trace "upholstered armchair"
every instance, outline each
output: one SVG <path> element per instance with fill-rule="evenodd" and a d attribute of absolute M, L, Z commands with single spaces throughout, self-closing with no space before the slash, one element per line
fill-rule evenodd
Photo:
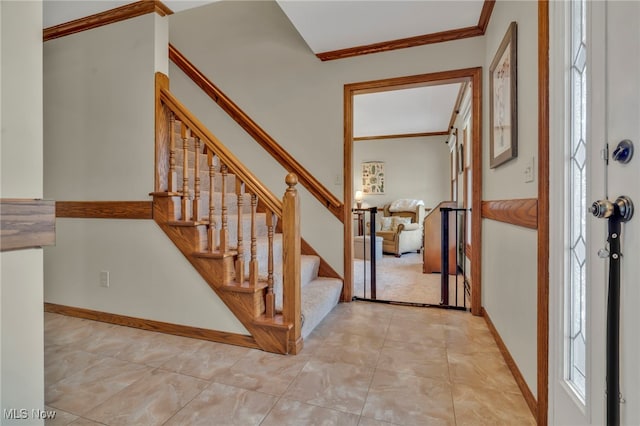
<path fill-rule="evenodd" d="M 383 252 L 393 254 L 398 258 L 404 253 L 412 251 L 420 252 L 423 244 L 423 234 L 422 225 L 425 214 L 425 208 L 422 200 L 398 200 L 394 202 L 386 204 L 381 211 L 382 215 L 378 216 L 376 220 L 376 236 L 383 237 Z"/>

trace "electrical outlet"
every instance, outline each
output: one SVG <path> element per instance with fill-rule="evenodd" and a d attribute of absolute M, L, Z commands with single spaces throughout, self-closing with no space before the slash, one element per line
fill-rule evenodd
<path fill-rule="evenodd" d="M 334 177 L 334 185 L 338 186 L 342 185 L 342 176 L 340 174 L 336 174 Z"/>
<path fill-rule="evenodd" d="M 99 273 L 100 279 L 100 286 L 103 287 L 107 288 L 110 286 L 110 282 L 109 271 L 100 271 L 100 275 Z"/>
<path fill-rule="evenodd" d="M 534 181 L 534 157 L 531 157 L 527 162 L 525 165 L 524 174 L 524 181 L 525 183 L 529 183 Z"/>

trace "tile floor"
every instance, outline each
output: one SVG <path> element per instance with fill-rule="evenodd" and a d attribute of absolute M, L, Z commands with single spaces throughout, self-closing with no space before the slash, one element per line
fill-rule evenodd
<path fill-rule="evenodd" d="M 535 425 L 534 420 L 483 319 L 464 312 L 355 302 L 339 305 L 305 342 L 305 348 L 299 356 L 281 356 L 250 349 L 156 333 L 46 313 L 45 318 L 45 400 L 48 410 L 55 410 L 58 416 L 46 425 L 359 425 Z"/>

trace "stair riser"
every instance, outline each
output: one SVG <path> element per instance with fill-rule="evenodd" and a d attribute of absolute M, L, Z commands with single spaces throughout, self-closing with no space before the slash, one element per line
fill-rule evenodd
<path fill-rule="evenodd" d="M 242 223 L 243 243 L 242 245 L 245 250 L 250 250 L 251 238 L 251 218 L 248 214 L 241 217 Z M 256 240 L 267 239 L 268 231 L 264 214 L 256 215 Z M 238 226 L 237 228 L 238 218 L 237 214 L 232 216 L 234 217 L 229 218 L 228 225 L 228 230 L 229 240 L 234 247 L 237 246 L 238 238 Z M 221 226 L 220 217 L 217 218 L 218 230 Z"/>
<path fill-rule="evenodd" d="M 274 255 L 273 264 L 274 262 L 273 280 L 274 292 L 276 303 L 276 307 L 278 311 L 282 311 L 283 291 L 283 272 L 282 267 L 283 263 L 282 234 L 276 234 L 274 238 L 273 249 Z M 301 287 L 304 287 L 317 278 L 320 260 L 317 256 L 303 256 L 301 264 Z M 257 240 L 257 249 L 258 271 L 259 278 L 266 281 L 268 274 L 268 243 L 267 239 Z M 244 249 L 243 257 L 245 265 L 245 279 L 249 278 L 249 264 L 251 257 L 249 246 Z"/>
<path fill-rule="evenodd" d="M 242 218 L 243 243 L 242 247 L 247 257 L 250 256 L 251 244 L 251 217 L 245 214 Z M 238 247 L 238 239 L 237 216 L 228 217 L 227 231 L 228 239 L 228 248 L 235 249 Z M 261 244 L 259 241 L 266 240 L 268 232 L 265 222 L 264 214 L 258 214 L 256 217 L 256 236 L 257 244 Z M 215 240 L 219 246 L 221 231 L 221 218 L 217 215 L 215 218 L 216 223 L 215 234 Z M 201 245 L 208 248 L 209 244 L 207 231 L 200 234 L 202 239 Z M 263 249 L 258 247 L 258 252 Z M 215 249 L 219 249 L 216 245 Z M 266 246 L 264 249 L 266 254 Z"/>
<path fill-rule="evenodd" d="M 176 207 L 174 197 L 154 197 L 153 204 L 153 211 L 154 219 L 159 223 L 164 223 L 175 220 L 176 211 Z"/>
<path fill-rule="evenodd" d="M 262 292 L 250 293 L 230 292 L 226 292 L 228 299 L 235 301 L 235 305 L 241 309 L 249 317 L 255 318 L 259 316 L 265 311 L 264 300 L 264 293 Z"/>
<path fill-rule="evenodd" d="M 201 191 L 198 205 L 199 207 L 199 219 L 207 219 L 209 215 L 210 202 L 209 197 L 209 191 Z M 237 195 L 229 193 L 225 197 L 227 214 L 228 218 L 238 213 Z M 222 211 L 222 194 L 217 192 L 214 195 L 213 205 L 214 209 L 214 215 L 221 215 Z M 251 214 L 251 198 L 249 194 L 243 194 L 243 200 L 242 213 L 247 214 Z M 188 198 L 189 204 L 193 204 L 194 195 L 192 190 Z"/>
<path fill-rule="evenodd" d="M 257 248 L 258 272 L 260 277 L 266 280 L 268 273 L 268 240 L 265 238 L 261 238 L 256 241 Z M 282 275 L 282 261 L 283 257 L 282 242 L 282 238 L 281 234 L 274 235 L 273 250 L 274 274 L 278 274 Z M 249 263 L 251 259 L 250 246 L 250 242 L 245 242 L 243 249 L 243 257 L 245 264 L 245 276 L 248 277 L 249 271 Z"/>
<path fill-rule="evenodd" d="M 196 227 L 176 227 L 178 232 L 185 244 L 191 243 L 189 245 L 193 250 L 193 252 L 199 252 L 207 250 L 207 233 L 206 226 L 201 225 Z"/>
<path fill-rule="evenodd" d="M 205 279 L 210 287 L 215 290 L 230 283 L 233 278 L 232 274 L 233 270 L 233 258 L 231 257 L 215 260 L 198 258 L 190 255 L 189 257 L 192 263 Z"/>
<path fill-rule="evenodd" d="M 186 199 L 187 209 L 184 218 L 182 212 L 182 200 L 181 196 L 172 197 L 173 204 L 170 208 L 174 218 L 169 220 L 185 220 L 192 221 L 209 220 L 209 215 L 210 201 L 208 192 L 202 192 L 201 197 L 198 203 L 198 214 L 195 218 L 193 212 L 194 201 L 193 194 Z M 227 215 L 227 219 L 230 229 L 232 225 L 236 227 L 238 211 L 237 198 L 236 194 L 227 194 L 226 199 Z M 216 218 L 221 217 L 222 209 L 222 198 L 220 193 L 215 193 L 213 202 L 214 208 L 214 215 Z M 246 194 L 243 197 L 244 203 L 242 209 L 243 215 L 250 215 L 251 211 L 250 199 L 250 195 Z M 266 220 L 262 219 L 256 224 L 264 224 Z M 218 222 L 218 228 L 221 228 L 221 218 Z"/>
<path fill-rule="evenodd" d="M 200 180 L 200 189 L 208 191 L 210 186 L 210 178 L 208 169 L 201 169 L 199 174 Z M 235 187 L 236 177 L 232 174 L 228 174 L 225 181 L 226 183 L 225 192 L 231 193 L 235 193 Z M 221 192 L 223 179 L 221 174 L 217 172 L 214 176 L 214 188 L 216 192 Z M 177 185 L 181 190 L 183 182 L 183 170 L 182 166 L 176 167 L 176 181 Z M 194 177 L 195 171 L 191 168 L 189 171 L 189 187 L 190 191 L 194 191 Z"/>
<path fill-rule="evenodd" d="M 183 167 L 183 162 L 184 156 L 181 148 L 176 150 L 175 155 L 175 161 L 176 167 Z M 201 170 L 208 170 L 208 159 L 206 155 L 200 154 L 198 156 L 199 162 L 199 166 Z M 195 164 L 195 159 L 196 157 L 194 151 L 189 151 L 187 156 L 188 162 L 188 167 L 193 168 Z M 214 165 L 214 168 L 219 172 L 219 167 L 217 161 Z"/>

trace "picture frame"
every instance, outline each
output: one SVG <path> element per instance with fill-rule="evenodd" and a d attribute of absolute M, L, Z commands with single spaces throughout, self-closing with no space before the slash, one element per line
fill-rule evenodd
<path fill-rule="evenodd" d="M 385 173 L 384 172 L 384 162 L 380 161 L 362 162 L 362 190 L 365 195 L 373 195 L 384 194 Z"/>
<path fill-rule="evenodd" d="M 490 111 L 490 168 L 495 168 L 517 157 L 518 134 L 517 119 L 517 24 L 514 20 L 510 24 L 490 66 L 489 75 Z"/>

